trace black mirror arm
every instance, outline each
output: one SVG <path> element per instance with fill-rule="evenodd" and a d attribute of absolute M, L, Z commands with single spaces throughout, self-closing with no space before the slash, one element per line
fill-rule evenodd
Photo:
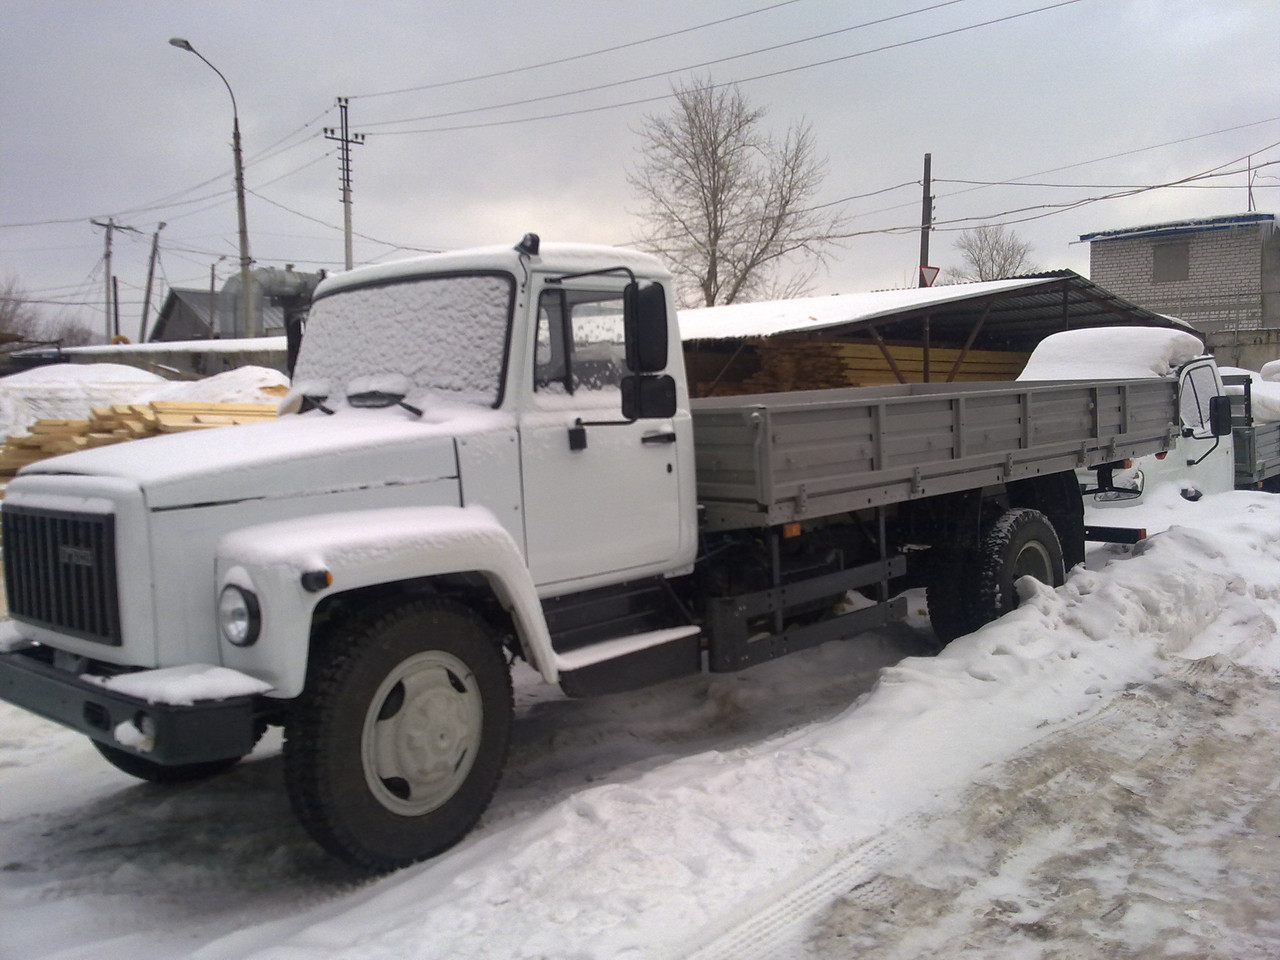
<path fill-rule="evenodd" d="M 1217 450 L 1221 442 L 1221 436 L 1215 436 L 1213 446 L 1200 457 L 1194 460 L 1187 459 L 1186 466 L 1195 466 L 1201 463 Z"/>
<path fill-rule="evenodd" d="M 573 426 L 568 429 L 569 446 L 571 451 L 579 451 L 587 448 L 587 442 L 586 427 L 591 426 L 605 427 L 610 426 L 627 426 L 635 423 L 636 419 L 611 421 L 584 421 L 580 418 L 576 418 Z"/>

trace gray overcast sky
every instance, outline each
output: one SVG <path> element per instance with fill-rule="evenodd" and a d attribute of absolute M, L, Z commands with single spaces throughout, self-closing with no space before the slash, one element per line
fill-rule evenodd
<path fill-rule="evenodd" d="M 667 111 L 671 82 L 699 76 L 736 81 L 778 134 L 793 120 L 807 118 L 829 163 L 820 201 L 847 199 L 855 236 L 835 251 L 815 293 L 915 285 L 923 155 L 931 152 L 937 221 L 929 258 L 942 268 L 957 264 L 952 230 L 986 221 L 1014 223 L 1040 266 L 1088 272 L 1088 245 L 1075 242 L 1083 232 L 1247 210 L 1246 157 L 1261 166 L 1254 185 L 1257 209 L 1275 213 L 1280 201 L 1280 4 L 1273 0 L 767 0 L 555 0 L 545 3 L 378 0 L 5 0 L 0 12 L 0 276 L 102 330 L 103 232 L 89 221 L 110 215 L 139 232 L 117 232 L 113 270 L 119 276 L 123 331 L 136 337 L 151 233 L 164 220 L 156 307 L 167 285 L 205 287 L 215 261 L 220 281 L 237 268 L 236 220 L 231 181 L 231 100 L 212 69 L 166 41 L 184 36 L 228 78 L 238 102 L 246 156 L 250 250 L 260 264 L 340 269 L 343 253 L 336 146 L 322 131 L 337 124 L 336 97 L 351 97 L 351 130 L 369 135 L 353 152 L 355 260 L 373 263 L 428 250 L 517 240 L 527 230 L 552 240 L 627 243 L 635 237 L 637 204 L 626 181 L 644 115 Z M 1194 188 L 1163 189 L 1052 213 L 1047 208 L 1212 171 L 1235 171 Z M 598 88 L 517 106 L 486 107 Z M 621 45 L 599 55 L 522 70 Z"/>

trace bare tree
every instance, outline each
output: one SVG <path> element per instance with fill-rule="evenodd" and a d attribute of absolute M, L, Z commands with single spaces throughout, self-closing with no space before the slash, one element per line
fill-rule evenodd
<path fill-rule="evenodd" d="M 10 278 L 0 282 L 0 342 L 36 339 L 37 332 L 43 324 L 43 319 L 38 310 L 30 301 L 25 292 L 16 281 Z"/>
<path fill-rule="evenodd" d="M 793 124 L 782 139 L 772 138 L 758 128 L 765 109 L 750 106 L 736 86 L 717 86 L 708 79 L 673 88 L 677 104 L 670 115 L 647 117 L 641 132 L 641 159 L 628 179 L 642 201 L 645 227 L 640 243 L 672 265 L 680 301 L 685 306 L 727 304 L 765 297 L 796 296 L 804 292 L 843 225 L 841 212 L 811 204 L 825 174 L 825 162 L 816 156 L 813 132 L 807 123 Z"/>
<path fill-rule="evenodd" d="M 1029 259 L 1032 248 L 1030 243 L 1021 239 L 1014 231 L 1005 229 L 1002 225 L 986 225 L 961 232 L 954 245 L 962 257 L 962 266 L 949 271 L 951 278 L 960 281 L 980 281 L 1000 279 L 1038 271 L 1039 267 Z"/>
<path fill-rule="evenodd" d="M 0 282 L 0 349 L 8 351 L 20 349 L 33 343 L 58 343 L 63 346 L 76 346 L 90 343 L 93 337 L 93 333 L 70 318 L 47 318 L 32 301 L 16 280 L 9 278 Z"/>

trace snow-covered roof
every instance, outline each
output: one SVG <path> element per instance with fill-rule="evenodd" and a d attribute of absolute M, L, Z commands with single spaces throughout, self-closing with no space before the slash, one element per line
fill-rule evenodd
<path fill-rule="evenodd" d="M 96 345 L 62 348 L 61 353 L 73 357 L 94 357 L 106 360 L 115 357 L 125 357 L 138 354 L 169 353 L 184 351 L 204 353 L 269 352 L 284 352 L 287 345 L 285 336 L 269 337 L 213 339 L 204 339 L 185 341 L 164 341 L 130 344 Z"/>
<path fill-rule="evenodd" d="M 682 311 L 680 317 L 682 340 L 726 340 L 787 334 L 822 333 L 839 337 L 872 326 L 886 338 L 919 342 L 927 337 L 938 343 L 968 343 L 974 348 L 1030 351 L 1045 336 L 1069 328 L 1123 325 L 1165 327 L 1191 331 L 1190 325 L 1131 303 L 1069 270 L 993 281 L 724 306 Z"/>
<path fill-rule="evenodd" d="M 1090 233 L 1079 236 L 1082 242 L 1104 241 L 1142 237 L 1152 237 L 1207 232 L 1274 222 L 1276 218 L 1275 214 L 1251 212 L 1247 213 L 1176 221 Z"/>
<path fill-rule="evenodd" d="M 1024 288 L 1042 283 L 1042 278 L 1033 277 L 934 287 L 880 291 L 717 306 L 681 311 L 680 320 L 683 340 L 762 337 L 862 323 L 935 304 L 945 304 Z"/>

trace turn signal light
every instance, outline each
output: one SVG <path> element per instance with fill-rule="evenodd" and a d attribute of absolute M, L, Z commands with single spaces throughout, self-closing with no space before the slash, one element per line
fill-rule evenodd
<path fill-rule="evenodd" d="M 301 576 L 301 586 L 309 592 L 318 592 L 327 588 L 332 585 L 333 579 L 332 573 L 326 570 L 305 571 Z"/>

